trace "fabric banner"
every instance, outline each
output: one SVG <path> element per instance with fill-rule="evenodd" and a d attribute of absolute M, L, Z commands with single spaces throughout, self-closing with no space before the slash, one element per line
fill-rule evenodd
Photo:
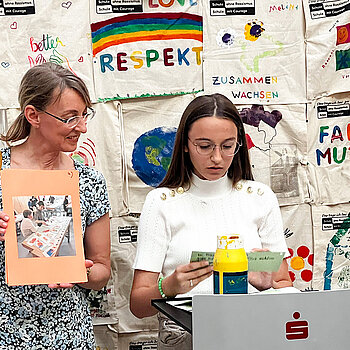
<path fill-rule="evenodd" d="M 311 290 L 312 287 L 314 256 L 313 236 L 311 214 L 311 208 L 309 204 L 303 204 L 301 205 L 287 206 L 281 207 L 281 212 L 284 225 L 284 233 L 290 254 L 290 256 L 287 260 L 289 267 L 289 273 L 293 283 L 294 287 L 300 290 Z"/>
<path fill-rule="evenodd" d="M 141 332 L 124 334 L 119 334 L 118 341 L 118 350 L 122 350 L 126 349 L 131 350 L 158 350 L 157 343 L 158 335 L 158 331 L 139 331 Z M 170 347 L 173 348 L 173 346 Z"/>
<path fill-rule="evenodd" d="M 302 203 L 309 201 L 308 185 L 306 163 L 307 165 L 306 125 L 304 104 L 297 104 L 293 105 L 259 105 L 245 106 L 239 105 L 238 108 L 245 127 L 247 141 L 255 180 L 262 182 L 270 186 L 277 196 L 280 205 L 288 205 Z"/>
<path fill-rule="evenodd" d="M 81 134 L 77 149 L 69 155 L 75 160 L 98 170 L 103 174 L 106 179 L 108 194 L 112 209 L 110 213 L 111 216 L 117 216 L 123 206 L 122 199 L 122 177 L 121 158 L 120 137 L 119 116 L 120 110 L 118 101 L 101 104 L 96 104 L 92 107 L 96 110 L 96 116 L 91 120 L 87 126 L 88 130 L 86 134 Z M 116 324 L 118 320 L 116 306 L 115 287 L 113 275 L 105 288 L 100 291 L 90 291 L 88 295 L 89 304 L 94 325 Z"/>
<path fill-rule="evenodd" d="M 94 326 L 94 332 L 97 348 L 96 346 L 96 350 L 157 350 L 158 330 L 148 331 L 141 331 L 126 333 L 118 333 L 117 327 L 117 323 L 116 325 L 112 325 Z"/>
<path fill-rule="evenodd" d="M 311 100 L 336 93 L 349 91 L 350 79 L 350 0 L 303 0 L 304 4 L 306 24 L 307 81 L 308 100 Z"/>
<path fill-rule="evenodd" d="M 82 78 L 87 85 L 93 99 L 95 99 L 92 72 L 91 35 L 89 24 L 89 3 L 84 0 L 69 1 L 55 0 L 50 1 L 42 0 L 23 0 L 9 1 L 5 0 L 0 2 L 0 23 L 3 35 L 0 44 L 0 81 L 4 83 L 0 85 L 0 107 L 11 108 L 18 106 L 17 98 L 19 84 L 25 72 L 32 66 L 48 61 L 61 64 Z"/>
<path fill-rule="evenodd" d="M 117 324 L 112 324 L 114 325 L 102 325 L 94 326 L 93 330 L 96 343 L 96 350 L 121 350 L 118 346 L 118 339 Z M 126 350 L 130 350 L 127 347 Z"/>
<path fill-rule="evenodd" d="M 129 299 L 133 278 L 133 271 L 132 267 L 136 253 L 137 235 L 137 231 L 139 215 L 134 214 L 118 218 L 111 218 L 111 240 L 112 238 L 111 255 L 112 279 L 114 286 L 115 307 L 118 318 L 118 333 L 132 332 L 144 330 L 158 330 L 158 321 L 156 316 L 148 317 L 141 319 L 136 318 L 130 311 L 129 306 Z"/>
<path fill-rule="evenodd" d="M 208 93 L 219 92 L 225 95 L 235 103 L 244 104 L 258 103 L 267 104 L 302 103 L 306 101 L 305 60 L 303 12 L 301 0 L 297 0 L 283 4 L 275 0 L 263 1 L 244 1 L 214 0 L 203 2 L 203 19 L 204 61 L 203 65 L 204 75 L 204 91 Z"/>
<path fill-rule="evenodd" d="M 124 183 L 128 191 L 128 212 L 141 212 L 144 201 L 147 194 L 152 188 L 157 186 L 163 179 L 169 166 L 175 139 L 178 124 L 182 114 L 187 105 L 193 100 L 194 95 L 185 95 L 181 96 L 163 97 L 161 101 L 155 98 L 150 98 L 139 100 L 122 100 L 124 135 L 125 161 L 127 165 L 128 179 L 129 183 Z"/>
<path fill-rule="evenodd" d="M 149 1 L 143 0 L 90 0 L 93 65 L 97 95 L 100 100 L 117 99 L 161 95 L 180 94 L 202 90 L 202 52 L 203 46 L 202 23 L 202 9 L 200 1 L 188 0 L 172 0 L 168 1 L 156 0 Z"/>
<path fill-rule="evenodd" d="M 4 109 L 0 109 L 0 132 L 1 134 L 5 134 L 7 131 L 10 124 L 10 120 L 9 111 L 11 110 Z M 6 143 L 2 141 L 0 141 L 0 147 L 1 149 L 6 147 Z M 13 111 L 18 114 L 19 114 L 19 110 L 18 113 L 17 112 L 17 110 L 13 109 Z"/>
<path fill-rule="evenodd" d="M 350 179 L 350 125 L 349 121 L 350 111 L 350 100 L 348 92 L 343 94 L 338 94 L 325 98 L 319 99 L 313 103 L 308 105 L 308 126 L 307 130 L 308 150 L 308 157 L 310 176 L 310 180 L 312 184 L 314 200 L 316 204 L 336 204 L 349 202 L 349 195 L 348 186 Z"/>
<path fill-rule="evenodd" d="M 312 206 L 312 213 L 314 234 L 315 250 L 315 259 L 313 287 L 320 290 L 345 289 L 350 288 L 350 248 L 349 244 L 350 238 L 350 203 L 331 206 Z"/>
<path fill-rule="evenodd" d="M 118 321 L 115 304 L 115 296 L 113 280 L 110 278 L 106 287 L 98 291 L 92 290 L 86 290 L 88 303 L 90 309 L 90 313 L 92 317 L 93 325 L 103 325 L 116 324 Z"/>
<path fill-rule="evenodd" d="M 86 134 L 82 134 L 79 140 L 78 147 L 70 156 L 74 159 L 84 164 L 88 165 L 97 169 L 104 175 L 106 179 L 109 198 L 112 207 L 111 216 L 117 216 L 123 210 L 122 193 L 122 182 L 121 147 L 119 117 L 120 111 L 119 102 L 112 102 L 96 104 L 92 107 L 96 110 L 96 116 L 91 120 L 87 126 L 88 130 Z"/>

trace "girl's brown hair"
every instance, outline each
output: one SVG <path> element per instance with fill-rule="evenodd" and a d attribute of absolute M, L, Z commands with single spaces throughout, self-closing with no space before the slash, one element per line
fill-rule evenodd
<path fill-rule="evenodd" d="M 158 187 L 163 187 L 175 188 L 181 186 L 187 188 L 190 186 L 190 180 L 194 170 L 188 152 L 185 152 L 185 147 L 188 146 L 188 133 L 191 126 L 196 120 L 205 117 L 214 117 L 232 120 L 237 128 L 238 136 L 238 141 L 241 145 L 238 152 L 234 157 L 232 162 L 228 170 L 228 177 L 231 178 L 234 186 L 240 179 L 253 180 L 247 145 L 243 123 L 236 108 L 228 98 L 220 94 L 213 94 L 200 96 L 196 98 L 188 105 L 183 114 L 178 127 L 171 162 L 166 175 Z"/>

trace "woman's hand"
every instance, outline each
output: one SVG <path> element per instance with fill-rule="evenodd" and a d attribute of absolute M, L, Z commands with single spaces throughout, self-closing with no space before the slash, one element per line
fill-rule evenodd
<path fill-rule="evenodd" d="M 0 241 L 4 241 L 5 240 L 5 236 L 6 230 L 8 226 L 9 216 L 5 213 L 1 211 L 0 212 Z"/>
<path fill-rule="evenodd" d="M 248 272 L 248 282 L 260 291 L 262 291 L 271 288 L 277 289 L 287 287 L 294 286 L 290 278 L 288 271 L 288 264 L 284 258 L 279 269 L 277 272 Z M 261 249 L 255 248 L 251 251 L 270 251 L 267 249 Z"/>
<path fill-rule="evenodd" d="M 193 262 L 185 265 L 181 265 L 177 267 L 173 273 L 162 281 L 162 288 L 165 295 L 169 297 L 174 296 L 178 294 L 183 294 L 188 292 L 201 282 L 211 276 L 213 272 L 213 266 L 209 265 L 208 261 L 202 261 L 198 262 Z"/>
<path fill-rule="evenodd" d="M 67 288 L 71 288 L 76 284 L 72 283 L 56 283 L 52 284 L 48 284 L 48 287 L 53 289 L 56 288 L 63 289 Z M 93 261 L 87 259 L 86 261 L 85 259 L 85 266 L 87 271 L 87 275 L 89 275 L 91 267 L 93 266 Z"/>
<path fill-rule="evenodd" d="M 253 286 L 260 291 L 262 291 L 271 288 L 273 284 L 273 276 L 271 272 L 248 272 L 248 282 Z M 265 252 L 270 250 L 269 249 L 265 249 L 255 248 L 251 250 L 252 252 L 265 251 Z"/>
<path fill-rule="evenodd" d="M 159 273 L 135 269 L 134 276 L 130 297 L 130 310 L 138 318 L 148 317 L 154 315 L 158 312 L 151 304 L 151 300 L 154 299 L 161 298 L 158 283 Z M 213 271 L 213 267 L 206 261 L 199 262 L 194 262 L 184 265 L 178 266 L 172 274 L 162 280 L 162 289 L 167 297 L 171 297 L 188 292 L 194 288 L 199 283 L 212 275 Z"/>
<path fill-rule="evenodd" d="M 272 287 L 273 285 L 273 280 L 272 273 L 270 272 L 248 272 L 248 282 L 253 286 L 260 291 L 266 290 Z"/>

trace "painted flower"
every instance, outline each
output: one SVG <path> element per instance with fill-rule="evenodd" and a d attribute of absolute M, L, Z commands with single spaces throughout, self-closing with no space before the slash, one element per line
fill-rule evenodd
<path fill-rule="evenodd" d="M 236 34 L 234 30 L 230 28 L 225 28 L 227 29 L 221 29 L 217 34 L 216 38 L 218 46 L 222 47 L 223 48 L 228 48 L 234 45 L 235 37 L 236 39 Z"/>
<path fill-rule="evenodd" d="M 295 271 L 300 271 L 300 278 L 305 282 L 310 282 L 313 276 L 312 267 L 314 263 L 314 254 L 310 254 L 310 250 L 307 246 L 303 245 L 298 247 L 296 251 L 296 255 L 294 257 L 294 253 L 293 249 L 289 248 L 288 249 L 290 253 L 290 257 L 287 259 L 290 259 L 290 267 Z M 294 282 L 296 278 L 296 273 L 290 270 L 289 273 L 292 280 Z"/>

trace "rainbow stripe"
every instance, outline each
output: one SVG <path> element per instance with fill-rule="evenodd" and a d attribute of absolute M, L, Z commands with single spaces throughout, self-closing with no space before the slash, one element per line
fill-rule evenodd
<path fill-rule="evenodd" d="M 127 43 L 143 41 L 182 39 L 191 39 L 203 42 L 202 27 L 202 16 L 185 13 L 142 13 L 140 14 L 130 14 L 113 18 L 103 21 L 91 24 L 93 55 L 94 56 L 105 49 L 112 46 Z"/>

